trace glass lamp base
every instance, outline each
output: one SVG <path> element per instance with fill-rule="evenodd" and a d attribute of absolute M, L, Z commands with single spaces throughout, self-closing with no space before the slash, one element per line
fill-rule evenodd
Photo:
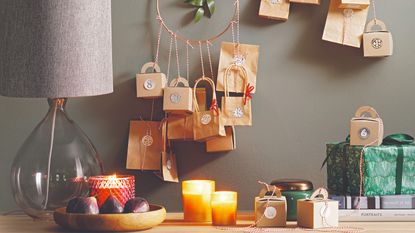
<path fill-rule="evenodd" d="M 48 99 L 50 108 L 43 120 L 39 123 L 26 140 L 20 149 L 13 163 L 11 173 L 11 180 L 13 195 L 15 200 L 18 205 L 25 213 L 34 218 L 43 220 L 52 219 L 54 210 L 60 207 L 66 206 L 70 199 L 79 196 L 86 196 L 88 193 L 88 187 L 87 180 L 90 176 L 101 175 L 103 171 L 102 163 L 95 148 L 89 139 L 83 132 L 67 115 L 65 111 L 66 99 Z"/>

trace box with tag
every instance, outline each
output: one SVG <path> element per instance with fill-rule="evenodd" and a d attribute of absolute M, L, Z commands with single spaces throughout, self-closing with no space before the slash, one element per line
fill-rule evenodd
<path fill-rule="evenodd" d="M 365 32 L 363 35 L 363 43 L 364 57 L 380 57 L 391 56 L 393 53 L 393 43 L 392 34 L 387 29 L 385 23 L 378 19 L 372 19 L 366 26 Z M 377 26 L 381 29 L 374 30 L 372 29 Z"/>
<path fill-rule="evenodd" d="M 370 0 L 341 0 L 341 2 L 339 8 L 357 9 L 363 9 L 368 8 L 370 4 Z"/>
<path fill-rule="evenodd" d="M 290 0 L 291 3 L 298 3 L 307 4 L 320 5 L 320 0 Z"/>
<path fill-rule="evenodd" d="M 151 62 L 144 64 L 139 74 L 136 74 L 136 78 L 137 98 L 147 98 L 149 99 L 163 97 L 163 90 L 167 84 L 167 79 L 165 74 L 161 73 L 160 67 L 156 64 Z M 155 71 L 152 73 L 147 73 L 147 70 L 151 68 Z"/>
<path fill-rule="evenodd" d="M 259 196 L 255 198 L 255 205 L 254 209 L 255 213 L 255 222 L 257 227 L 285 227 L 286 225 L 287 211 L 286 198 L 284 197 L 276 186 L 266 184 L 266 188 L 264 187 L 260 192 Z"/>
<path fill-rule="evenodd" d="M 193 112 L 193 105 L 192 90 L 189 86 L 189 84 L 187 80 L 181 77 L 177 77 L 177 78 L 172 80 L 169 86 L 164 89 L 163 108 L 165 112 L 177 114 L 189 114 Z M 183 84 L 183 87 L 180 87 L 179 84 Z"/>
<path fill-rule="evenodd" d="M 338 201 L 328 199 L 328 194 L 327 190 L 323 188 L 318 188 L 312 195 L 309 199 L 302 199 L 297 201 L 297 220 L 298 226 L 308 228 L 315 229 L 324 228 L 337 227 L 339 222 L 338 217 L 339 204 Z"/>
<path fill-rule="evenodd" d="M 362 106 L 356 111 L 355 116 L 351 119 L 350 132 L 350 145 L 373 146 L 378 146 L 382 144 L 382 142 L 384 131 L 383 122 L 379 115 L 373 107 L 367 106 Z"/>
<path fill-rule="evenodd" d="M 285 21 L 288 20 L 289 14 L 290 5 L 290 1 L 288 0 L 261 0 L 259 11 L 259 16 L 266 18 Z"/>
<path fill-rule="evenodd" d="M 322 38 L 323 40 L 344 45 L 360 48 L 363 34 L 364 32 L 369 8 L 358 10 L 349 8 L 345 9 L 339 8 L 340 0 L 330 0 L 329 10 L 326 21 Z"/>

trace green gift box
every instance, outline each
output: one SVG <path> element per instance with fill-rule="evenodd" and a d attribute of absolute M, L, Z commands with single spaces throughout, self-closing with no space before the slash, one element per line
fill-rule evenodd
<path fill-rule="evenodd" d="M 406 194 L 415 194 L 415 146 L 413 143 L 413 137 L 403 134 L 394 134 L 385 138 L 381 146 L 361 147 L 363 146 L 350 146 L 348 138 L 343 142 L 327 144 L 327 157 L 323 164 L 327 163 L 327 181 L 329 190 L 333 194 L 337 194 L 360 195 L 360 165 L 361 167 L 360 156 L 363 149 L 363 161 L 362 165 L 363 177 L 363 186 L 362 195 L 367 196 L 383 195 Z"/>

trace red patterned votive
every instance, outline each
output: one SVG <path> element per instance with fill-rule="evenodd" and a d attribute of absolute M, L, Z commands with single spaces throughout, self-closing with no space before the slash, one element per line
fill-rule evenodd
<path fill-rule="evenodd" d="M 120 175 L 114 175 L 112 176 L 94 176 L 89 178 L 88 181 L 90 192 L 90 196 L 96 196 L 98 204 L 100 207 L 107 199 L 112 194 L 123 206 L 130 199 L 135 197 L 135 180 L 134 176 Z"/>

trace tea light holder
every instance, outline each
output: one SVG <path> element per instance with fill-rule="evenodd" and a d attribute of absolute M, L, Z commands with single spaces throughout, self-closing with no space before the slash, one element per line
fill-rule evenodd
<path fill-rule="evenodd" d="M 183 204 L 184 220 L 194 222 L 212 222 L 212 215 L 211 200 L 212 194 L 215 190 L 215 181 L 209 180 L 189 180 L 182 182 L 182 192 Z"/>
<path fill-rule="evenodd" d="M 237 192 L 229 191 L 219 191 L 213 193 L 211 202 L 212 210 L 212 224 L 218 226 L 223 226 L 236 225 L 237 207 Z"/>
<path fill-rule="evenodd" d="M 98 204 L 100 207 L 107 199 L 111 195 L 119 201 L 123 206 L 130 199 L 135 197 L 135 180 L 134 176 L 122 175 L 113 175 L 111 176 L 94 176 L 89 178 L 88 183 L 90 192 L 90 196 L 96 196 Z"/>

